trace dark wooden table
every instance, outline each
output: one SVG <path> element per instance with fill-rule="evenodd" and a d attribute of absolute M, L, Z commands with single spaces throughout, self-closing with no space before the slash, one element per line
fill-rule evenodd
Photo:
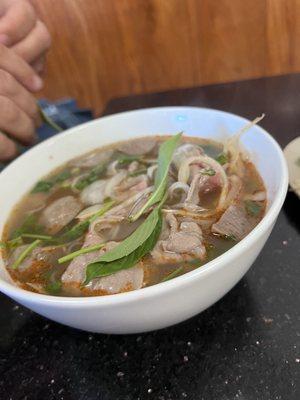
<path fill-rule="evenodd" d="M 74 330 L 49 321 L 27 310 L 1 295 L 0 305 L 0 399 L 13 399 L 136 400 L 237 400 L 300 400 L 300 321 L 299 317 L 300 301 L 299 291 L 300 281 L 300 203 L 293 194 L 289 193 L 272 235 L 254 265 L 241 282 L 219 302 L 201 314 L 182 324 L 165 330 L 140 335 L 114 336 L 91 334 Z M 129 97 L 112 101 L 105 109 L 105 114 L 138 108 L 171 105 L 206 106 L 233 112 L 251 118 L 266 112 L 266 117 L 261 124 L 284 146 L 300 133 L 300 75 L 286 76 L 180 90 L 150 95 Z"/>

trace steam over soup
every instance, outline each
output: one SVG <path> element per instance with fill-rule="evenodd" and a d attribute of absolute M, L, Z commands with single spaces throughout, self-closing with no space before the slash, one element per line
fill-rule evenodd
<path fill-rule="evenodd" d="M 164 136 L 149 137 L 130 140 L 99 149 L 69 162 L 37 183 L 15 208 L 8 222 L 1 242 L 8 272 L 18 285 L 35 292 L 67 296 L 88 296 L 113 294 L 138 289 L 171 279 L 199 267 L 228 250 L 249 233 L 263 217 L 266 204 L 266 192 L 262 181 L 255 167 L 239 147 L 238 134 L 224 143 L 178 135 L 168 137 Z"/>

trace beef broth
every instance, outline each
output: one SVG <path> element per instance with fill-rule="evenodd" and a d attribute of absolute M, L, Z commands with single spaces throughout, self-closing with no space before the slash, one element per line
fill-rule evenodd
<path fill-rule="evenodd" d="M 263 182 L 255 167 L 240 148 L 228 149 L 226 144 L 204 139 L 178 135 L 173 137 L 159 136 L 134 139 L 96 150 L 71 161 L 38 182 L 14 209 L 7 223 L 2 240 L 7 270 L 17 284 L 31 291 L 61 296 L 89 296 L 114 294 L 137 289 L 159 283 L 183 274 L 201 266 L 228 250 L 245 237 L 259 222 L 264 216 L 267 198 Z"/>

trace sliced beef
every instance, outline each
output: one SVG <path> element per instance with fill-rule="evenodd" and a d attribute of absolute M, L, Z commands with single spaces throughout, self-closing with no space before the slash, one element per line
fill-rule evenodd
<path fill-rule="evenodd" d="M 82 289 L 86 293 L 94 294 L 98 292 L 102 294 L 108 294 L 119 293 L 125 291 L 138 289 L 142 287 L 143 279 L 143 268 L 140 266 L 136 266 L 127 270 L 123 270 L 109 276 L 95 279 Z M 119 243 L 115 242 L 107 242 L 103 248 L 99 250 L 79 256 L 72 261 L 65 272 L 62 277 L 62 281 L 65 286 L 69 285 L 78 287 L 85 281 L 85 273 L 87 265 L 95 260 L 103 254 L 115 247 Z M 87 236 L 83 247 L 91 246 L 101 242 L 101 238 L 94 233 L 90 232 Z"/>
<path fill-rule="evenodd" d="M 142 287 L 144 275 L 143 268 L 139 265 L 128 269 L 126 269 L 118 272 L 112 275 L 96 279 L 95 279 L 86 287 L 88 290 L 97 291 L 103 292 L 109 294 L 114 294 L 132 290 L 140 289 Z"/>
<path fill-rule="evenodd" d="M 54 246 L 49 246 L 45 247 L 39 247 L 35 248 L 29 256 L 25 258 L 18 268 L 15 272 L 19 277 L 27 281 L 34 280 L 43 273 L 57 264 L 57 260 L 64 255 L 62 247 Z M 20 255 L 29 245 L 24 245 L 17 248 L 13 253 L 9 260 L 9 265 L 12 265 Z"/>
<path fill-rule="evenodd" d="M 134 177 L 130 177 L 126 179 L 123 180 L 119 185 L 115 187 L 115 197 L 119 200 L 121 201 L 127 199 L 135 194 L 139 193 L 144 190 L 148 187 L 148 178 L 145 174 Z"/>
<path fill-rule="evenodd" d="M 81 255 L 72 260 L 68 267 L 62 276 L 62 282 L 66 284 L 73 283 L 80 285 L 85 279 L 85 274 L 86 266 L 90 263 L 96 259 L 108 249 L 113 247 L 113 244 L 108 243 L 105 248 L 100 249 L 86 254 Z M 86 236 L 83 248 L 89 247 L 100 243 L 104 240 L 94 232 L 89 232 Z"/>
<path fill-rule="evenodd" d="M 80 196 L 80 199 L 84 205 L 88 206 L 98 204 L 102 204 L 104 200 L 105 196 L 105 189 L 107 182 L 106 180 L 97 180 L 85 188 L 82 192 Z"/>
<path fill-rule="evenodd" d="M 237 204 L 233 204 L 227 208 L 227 209 L 216 223 L 212 225 L 212 232 L 225 236 L 231 236 L 237 240 L 241 240 L 254 228 L 257 223 L 256 219 L 248 215 L 245 209 L 242 205 Z"/>
<path fill-rule="evenodd" d="M 75 218 L 82 208 L 82 204 L 76 200 L 73 196 L 66 196 L 52 202 L 49 206 L 47 206 L 44 211 L 43 211 L 39 222 L 45 227 L 46 231 L 50 234 L 55 234 L 58 232 L 70 222 Z"/>
<path fill-rule="evenodd" d="M 73 167 L 86 168 L 90 168 L 103 164 L 107 163 L 110 159 L 113 153 L 113 151 L 111 150 L 107 150 L 102 152 L 89 154 L 76 160 L 72 160 L 69 165 Z"/>
<path fill-rule="evenodd" d="M 167 239 L 159 240 L 151 254 L 156 263 L 162 264 L 167 263 L 187 261 L 196 258 L 203 260 L 206 255 L 206 250 L 203 241 L 203 237 L 201 228 L 196 222 L 183 220 L 179 225 L 176 219 L 172 214 L 167 214 L 167 222 L 169 226 L 169 235 Z M 161 237 L 166 237 L 166 231 L 162 231 Z"/>
<path fill-rule="evenodd" d="M 119 151 L 124 153 L 128 155 L 144 155 L 151 152 L 154 148 L 155 147 L 157 142 L 156 142 L 155 138 L 141 138 L 133 140 L 118 145 L 117 148 Z"/>

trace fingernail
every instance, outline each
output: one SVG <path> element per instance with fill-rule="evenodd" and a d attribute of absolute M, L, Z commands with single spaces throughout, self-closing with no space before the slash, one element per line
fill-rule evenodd
<path fill-rule="evenodd" d="M 42 89 L 43 85 L 43 81 L 40 77 L 36 75 L 36 76 L 33 77 L 31 81 L 31 86 L 34 91 L 37 91 Z"/>
<path fill-rule="evenodd" d="M 4 45 L 8 45 L 9 41 L 9 36 L 5 34 L 0 34 L 0 43 Z"/>

